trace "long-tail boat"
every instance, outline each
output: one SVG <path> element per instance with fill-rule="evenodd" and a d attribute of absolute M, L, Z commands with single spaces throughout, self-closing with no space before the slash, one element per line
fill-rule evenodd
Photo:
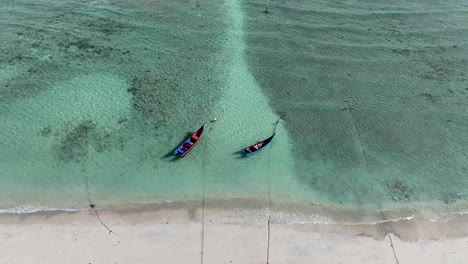
<path fill-rule="evenodd" d="M 174 155 L 176 155 L 180 154 L 181 159 L 182 157 L 189 153 L 199 140 L 203 132 L 205 124 L 204 124 L 194 133 L 183 143 L 174 151 Z"/>
<path fill-rule="evenodd" d="M 241 150 L 246 154 L 246 156 L 250 156 L 256 153 L 267 146 L 273 139 L 276 133 L 275 132 L 272 136 L 266 139 L 256 143 Z"/>

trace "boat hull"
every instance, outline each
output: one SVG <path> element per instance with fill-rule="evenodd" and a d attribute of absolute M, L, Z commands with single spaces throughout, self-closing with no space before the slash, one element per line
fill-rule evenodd
<path fill-rule="evenodd" d="M 275 134 L 272 135 L 272 136 L 264 140 L 258 142 L 254 144 L 243 149 L 242 150 L 245 154 L 248 157 L 259 152 L 259 151 L 263 149 L 270 144 L 273 140 L 275 136 Z"/>
<path fill-rule="evenodd" d="M 175 155 L 180 155 L 181 158 L 188 154 L 198 142 L 200 138 L 203 133 L 204 128 L 205 124 L 204 123 L 201 127 L 186 140 L 177 148 L 175 149 L 174 154 Z"/>

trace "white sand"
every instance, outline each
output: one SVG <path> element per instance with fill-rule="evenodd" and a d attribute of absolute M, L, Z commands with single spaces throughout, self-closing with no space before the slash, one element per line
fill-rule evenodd
<path fill-rule="evenodd" d="M 101 212 L 100 217 L 116 234 L 110 233 L 98 222 L 93 212 L 67 213 L 49 213 L 22 215 L 0 215 L 0 263 L 62 263 L 201 263 L 202 237 L 203 232 L 203 263 L 267 263 L 268 227 L 266 214 L 253 214 L 249 217 L 234 211 L 222 213 L 213 209 L 206 209 L 205 214 L 205 225 L 202 229 L 202 213 L 198 210 L 194 216 L 183 210 L 167 210 L 119 213 Z M 346 232 L 341 228 L 311 224 L 298 224 L 294 225 L 271 223 L 270 230 L 269 263 L 397 263 L 392 249 L 389 234 L 381 238 L 356 234 L 360 234 L 363 228 L 348 228 Z M 395 250 L 399 263 L 465 263 L 468 258 L 468 237 L 446 238 L 435 240 L 419 240 L 415 242 L 405 242 L 391 234 Z M 373 226 L 375 230 L 379 231 L 379 227 Z"/>

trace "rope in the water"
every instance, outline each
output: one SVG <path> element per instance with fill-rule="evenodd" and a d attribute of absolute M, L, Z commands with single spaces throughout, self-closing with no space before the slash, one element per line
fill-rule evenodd
<path fill-rule="evenodd" d="M 93 207 L 93 203 L 91 202 L 89 189 L 89 185 L 88 176 L 85 170 L 85 181 L 86 191 L 88 202 L 88 206 L 89 204 L 92 208 Z"/>
<path fill-rule="evenodd" d="M 206 155 L 204 155 L 204 157 L 202 159 L 202 221 L 201 240 L 201 264 L 203 264 L 204 256 L 204 237 L 205 217 L 205 173 L 205 159 Z"/>
<path fill-rule="evenodd" d="M 269 14 L 269 2 L 270 1 L 266 0 L 266 4 L 264 13 Z"/>

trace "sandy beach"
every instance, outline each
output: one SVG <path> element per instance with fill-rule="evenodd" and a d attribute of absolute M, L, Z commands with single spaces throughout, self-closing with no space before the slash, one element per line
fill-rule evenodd
<path fill-rule="evenodd" d="M 0 263 L 162 263 L 423 263 L 465 263 L 468 253 L 465 249 L 468 244 L 466 217 L 460 216 L 441 222 L 417 220 L 408 220 L 376 224 L 358 225 L 299 223 L 293 224 L 276 220 L 265 211 L 249 209 L 247 210 L 191 209 L 173 208 L 146 209 L 120 212 L 98 211 L 99 218 L 112 232 L 108 231 L 98 220 L 94 210 L 75 212 L 46 212 L 27 214 L 4 214 L 0 216 Z M 282 213 L 276 212 L 276 216 Z"/>

